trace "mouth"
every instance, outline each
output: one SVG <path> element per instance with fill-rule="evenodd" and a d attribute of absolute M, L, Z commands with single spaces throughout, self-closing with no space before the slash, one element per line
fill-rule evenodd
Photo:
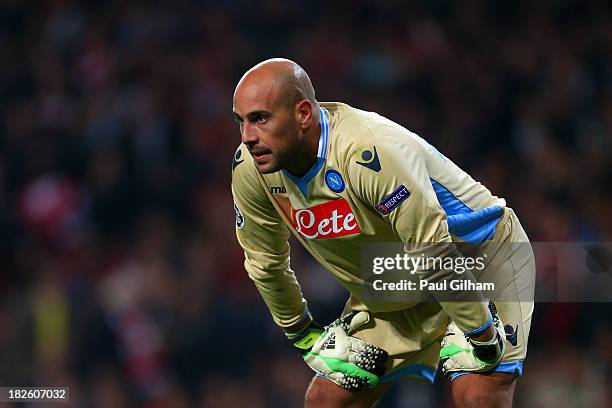
<path fill-rule="evenodd" d="M 257 164 L 261 164 L 267 161 L 271 158 L 272 155 L 270 151 L 266 150 L 262 150 L 260 151 L 251 151 L 251 154 L 255 160 Z"/>

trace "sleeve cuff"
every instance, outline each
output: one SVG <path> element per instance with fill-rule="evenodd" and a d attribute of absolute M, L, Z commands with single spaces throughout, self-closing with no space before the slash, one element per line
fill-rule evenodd
<path fill-rule="evenodd" d="M 482 326 L 476 329 L 466 331 L 463 333 L 467 336 L 473 335 L 481 333 L 487 329 L 493 322 L 493 319 L 491 318 Z"/>
<path fill-rule="evenodd" d="M 288 329 L 290 329 L 293 327 L 298 327 L 302 326 L 304 322 L 310 323 L 303 328 L 294 333 L 290 333 L 294 335 L 301 332 L 310 325 L 310 324 L 313 320 L 311 315 L 308 309 L 306 309 L 302 315 L 299 319 L 299 320 L 292 324 L 291 326 L 283 328 L 283 330 L 287 335 L 291 335 L 288 333 Z"/>

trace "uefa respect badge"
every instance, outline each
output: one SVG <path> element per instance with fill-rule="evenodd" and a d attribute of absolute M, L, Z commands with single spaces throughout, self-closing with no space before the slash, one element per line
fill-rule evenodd
<path fill-rule="evenodd" d="M 381 202 L 376 205 L 376 209 L 383 215 L 387 215 L 401 204 L 405 200 L 410 196 L 410 192 L 408 190 L 404 185 L 399 185 L 391 194 L 384 198 Z"/>

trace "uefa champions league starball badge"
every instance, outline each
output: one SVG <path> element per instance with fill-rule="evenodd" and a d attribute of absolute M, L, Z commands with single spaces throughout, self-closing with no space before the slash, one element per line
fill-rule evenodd
<path fill-rule="evenodd" d="M 245 220 L 243 215 L 241 212 L 241 211 L 238 206 L 234 203 L 234 207 L 236 220 L 236 226 L 238 229 L 242 229 L 244 225 Z"/>

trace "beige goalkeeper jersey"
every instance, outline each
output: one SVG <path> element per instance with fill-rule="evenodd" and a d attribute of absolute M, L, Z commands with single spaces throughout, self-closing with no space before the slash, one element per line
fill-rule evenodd
<path fill-rule="evenodd" d="M 232 173 L 232 189 L 235 205 L 237 238 L 245 253 L 245 267 L 271 312 L 276 324 L 285 328 L 310 317 L 298 283 L 290 267 L 288 239 L 291 233 L 351 294 L 350 300 L 352 309 L 376 312 L 413 308 L 417 303 L 390 303 L 368 301 L 359 296 L 366 282 L 360 269 L 361 253 L 364 244 L 376 242 L 403 242 L 408 253 L 416 244 L 458 241 L 480 242 L 491 238 L 505 206 L 505 201 L 492 195 L 488 189 L 474 180 L 422 138 L 393 122 L 375 113 L 359 110 L 342 103 L 321 103 L 321 131 L 317 161 L 304 177 L 298 178 L 285 170 L 262 176 L 256 169 L 253 159 L 242 143 L 235 154 Z M 485 301 L 462 301 L 462 293 L 457 291 L 455 301 L 440 303 L 448 315 L 465 331 L 477 330 L 491 319 Z M 421 271 L 431 281 L 450 279 L 455 272 L 442 270 Z M 444 246 L 446 252 L 440 253 L 441 246 L 431 246 L 431 256 L 460 256 L 454 246 Z M 469 271 L 463 278 L 471 278 Z"/>

